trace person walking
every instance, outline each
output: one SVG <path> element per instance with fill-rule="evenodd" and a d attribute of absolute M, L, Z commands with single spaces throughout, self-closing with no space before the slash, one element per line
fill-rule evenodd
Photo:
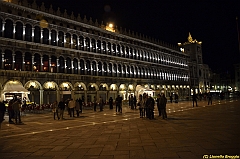
<path fill-rule="evenodd" d="M 160 99 L 161 95 L 159 93 L 157 96 L 157 101 L 156 99 L 158 111 L 159 112 L 159 116 L 161 116 L 160 102 Z"/>
<path fill-rule="evenodd" d="M 172 104 L 173 99 L 172 92 L 170 95 L 170 101 Z"/>
<path fill-rule="evenodd" d="M 54 120 L 56 119 L 56 115 L 59 120 L 58 111 L 58 103 L 56 100 L 52 105 L 52 109 Z"/>
<path fill-rule="evenodd" d="M 194 108 L 194 103 L 196 103 L 196 108 L 197 106 L 197 96 L 195 92 L 194 92 L 192 96 L 193 106 Z"/>
<path fill-rule="evenodd" d="M 77 116 L 78 117 L 79 117 L 80 111 L 80 105 L 78 101 L 76 99 L 75 104 L 75 108 Z"/>
<path fill-rule="evenodd" d="M 59 113 L 59 118 L 63 120 L 65 118 L 63 118 L 65 107 L 65 103 L 63 97 L 62 100 L 58 103 Z"/>
<path fill-rule="evenodd" d="M 208 98 L 208 105 L 211 103 L 212 106 L 212 94 L 209 92 L 207 96 Z"/>
<path fill-rule="evenodd" d="M 111 96 L 109 99 L 109 108 L 112 109 L 113 109 L 113 98 Z"/>
<path fill-rule="evenodd" d="M 143 108 L 144 106 L 143 97 L 140 93 L 139 98 L 137 102 L 137 106 L 139 106 L 140 118 L 143 118 Z"/>
<path fill-rule="evenodd" d="M 162 119 L 167 119 L 166 107 L 167 99 L 168 98 L 166 98 L 164 93 L 162 93 L 159 101 L 159 107 L 162 115 Z"/>
<path fill-rule="evenodd" d="M 69 112 L 70 117 L 75 117 L 74 114 L 75 102 L 76 101 L 71 98 L 68 104 Z"/>

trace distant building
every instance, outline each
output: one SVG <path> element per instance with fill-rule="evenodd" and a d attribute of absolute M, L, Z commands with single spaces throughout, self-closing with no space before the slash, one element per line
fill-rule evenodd
<path fill-rule="evenodd" d="M 191 92 L 192 94 L 195 90 L 195 93 L 204 93 L 209 91 L 210 89 L 211 70 L 210 69 L 208 65 L 203 63 L 202 52 L 202 42 L 197 41 L 196 38 L 194 41 L 193 39 L 190 33 L 189 32 L 188 41 L 184 43 L 178 43 L 179 46 L 181 51 L 189 56 L 190 59 L 187 61 L 189 61 L 188 66 L 189 64 L 190 80 L 190 84 Z"/>

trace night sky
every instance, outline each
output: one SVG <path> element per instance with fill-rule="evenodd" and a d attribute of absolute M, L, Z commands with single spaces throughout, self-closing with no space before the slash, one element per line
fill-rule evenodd
<path fill-rule="evenodd" d="M 102 20 L 105 24 L 108 22 L 112 22 L 119 27 L 125 28 L 154 38 L 175 45 L 180 42 L 182 43 L 187 41 L 188 33 L 190 32 L 193 38 L 199 41 L 202 41 L 203 57 L 203 62 L 208 65 L 215 72 L 225 72 L 234 73 L 233 68 L 234 70 L 233 64 L 240 63 L 240 52 L 238 46 L 238 38 L 236 17 L 239 17 L 238 21 L 238 25 L 240 29 L 240 0 L 158 0 L 41 0 L 43 1 L 37 0 L 37 3 L 45 2 L 46 6 L 52 4 L 54 9 L 60 6 L 61 10 L 67 9 L 69 14 L 73 11 L 75 15 L 80 14 L 82 18 L 86 15 L 87 19 L 92 18 L 95 23 L 96 18 L 100 24 Z"/>

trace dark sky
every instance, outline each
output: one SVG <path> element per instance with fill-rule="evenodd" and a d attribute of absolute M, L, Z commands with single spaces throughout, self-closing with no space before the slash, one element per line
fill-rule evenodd
<path fill-rule="evenodd" d="M 178 41 L 182 43 L 187 41 L 188 33 L 190 32 L 193 38 L 203 42 L 202 44 L 203 54 L 203 60 L 214 72 L 221 71 L 225 71 L 233 72 L 233 63 L 240 63 L 240 53 L 238 47 L 237 24 L 236 17 L 240 17 L 240 0 L 158 0 L 43 0 L 36 3 L 45 2 L 46 6 L 52 4 L 54 9 L 60 6 L 61 10 L 67 9 L 70 14 L 72 10 L 75 14 L 80 13 L 82 18 L 86 15 L 88 20 L 92 16 L 93 22 L 96 18 L 99 22 L 103 21 L 105 24 L 110 21 L 115 23 L 118 27 L 126 28 L 131 30 L 166 42 L 172 44 L 177 45 Z M 239 25 L 240 27 L 240 20 L 238 20 Z"/>

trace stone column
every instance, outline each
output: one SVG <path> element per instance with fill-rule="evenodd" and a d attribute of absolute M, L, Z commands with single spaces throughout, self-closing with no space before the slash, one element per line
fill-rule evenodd
<path fill-rule="evenodd" d="M 31 70 L 33 71 L 34 61 L 34 54 L 32 57 L 32 66 Z"/>
<path fill-rule="evenodd" d="M 34 42 L 34 32 L 35 28 L 33 26 L 32 31 L 32 41 L 30 42 Z"/>
<path fill-rule="evenodd" d="M 42 45 L 43 41 L 43 29 L 41 27 L 41 29 L 40 33 L 41 31 L 40 36 L 40 42 Z"/>
<path fill-rule="evenodd" d="M 5 30 L 5 26 L 6 22 L 4 20 L 2 23 L 2 37 L 6 36 L 4 34 Z"/>
<path fill-rule="evenodd" d="M 75 61 L 71 60 L 71 74 L 74 74 L 74 67 L 73 66 L 74 62 Z"/>
<path fill-rule="evenodd" d="M 15 37 L 16 31 L 16 24 L 13 24 L 13 39 L 15 39 L 16 35 Z"/>
<path fill-rule="evenodd" d="M 40 94 L 40 101 L 39 105 L 42 105 L 43 103 L 43 94 L 44 90 L 39 90 Z"/>
<path fill-rule="evenodd" d="M 51 57 L 49 57 L 49 62 L 48 66 L 49 68 L 48 67 L 48 72 L 51 72 Z"/>
<path fill-rule="evenodd" d="M 56 32 L 56 46 L 58 46 L 59 36 L 58 38 L 59 35 L 57 31 Z"/>
<path fill-rule="evenodd" d="M 13 53 L 12 56 L 13 60 L 12 65 L 12 70 L 15 70 L 15 55 L 17 55 Z"/>
<path fill-rule="evenodd" d="M 26 32 L 25 34 L 26 30 L 26 26 L 23 26 L 23 41 L 25 41 L 25 36 Z"/>
<path fill-rule="evenodd" d="M 22 71 L 25 71 L 25 53 L 23 53 L 22 56 Z"/>
<path fill-rule="evenodd" d="M 71 33 L 71 37 L 70 41 L 71 39 L 70 44 L 70 48 L 73 49 L 73 35 Z"/>
<path fill-rule="evenodd" d="M 40 72 L 44 71 L 43 70 L 43 56 L 40 56 Z"/>
<path fill-rule="evenodd" d="M 98 70 L 98 63 L 96 63 L 96 75 L 98 76 L 99 71 Z"/>
<path fill-rule="evenodd" d="M 84 49 L 82 50 L 86 51 L 86 39 L 87 38 L 83 37 L 83 47 Z"/>
<path fill-rule="evenodd" d="M 81 70 L 80 69 L 80 59 L 78 62 L 78 73 L 79 75 Z"/>
<path fill-rule="evenodd" d="M 51 30 L 49 30 L 49 33 L 48 44 L 51 45 Z"/>
<path fill-rule="evenodd" d="M 64 73 L 67 73 L 66 64 L 66 60 L 64 60 Z"/>
<path fill-rule="evenodd" d="M 5 63 L 4 59 L 4 55 L 5 53 L 3 51 L 2 56 L 2 64 L 1 68 L 4 69 L 4 63 Z"/>
<path fill-rule="evenodd" d="M 59 59 L 57 58 L 56 60 L 57 64 L 56 68 L 57 66 L 57 73 L 59 73 Z"/>

